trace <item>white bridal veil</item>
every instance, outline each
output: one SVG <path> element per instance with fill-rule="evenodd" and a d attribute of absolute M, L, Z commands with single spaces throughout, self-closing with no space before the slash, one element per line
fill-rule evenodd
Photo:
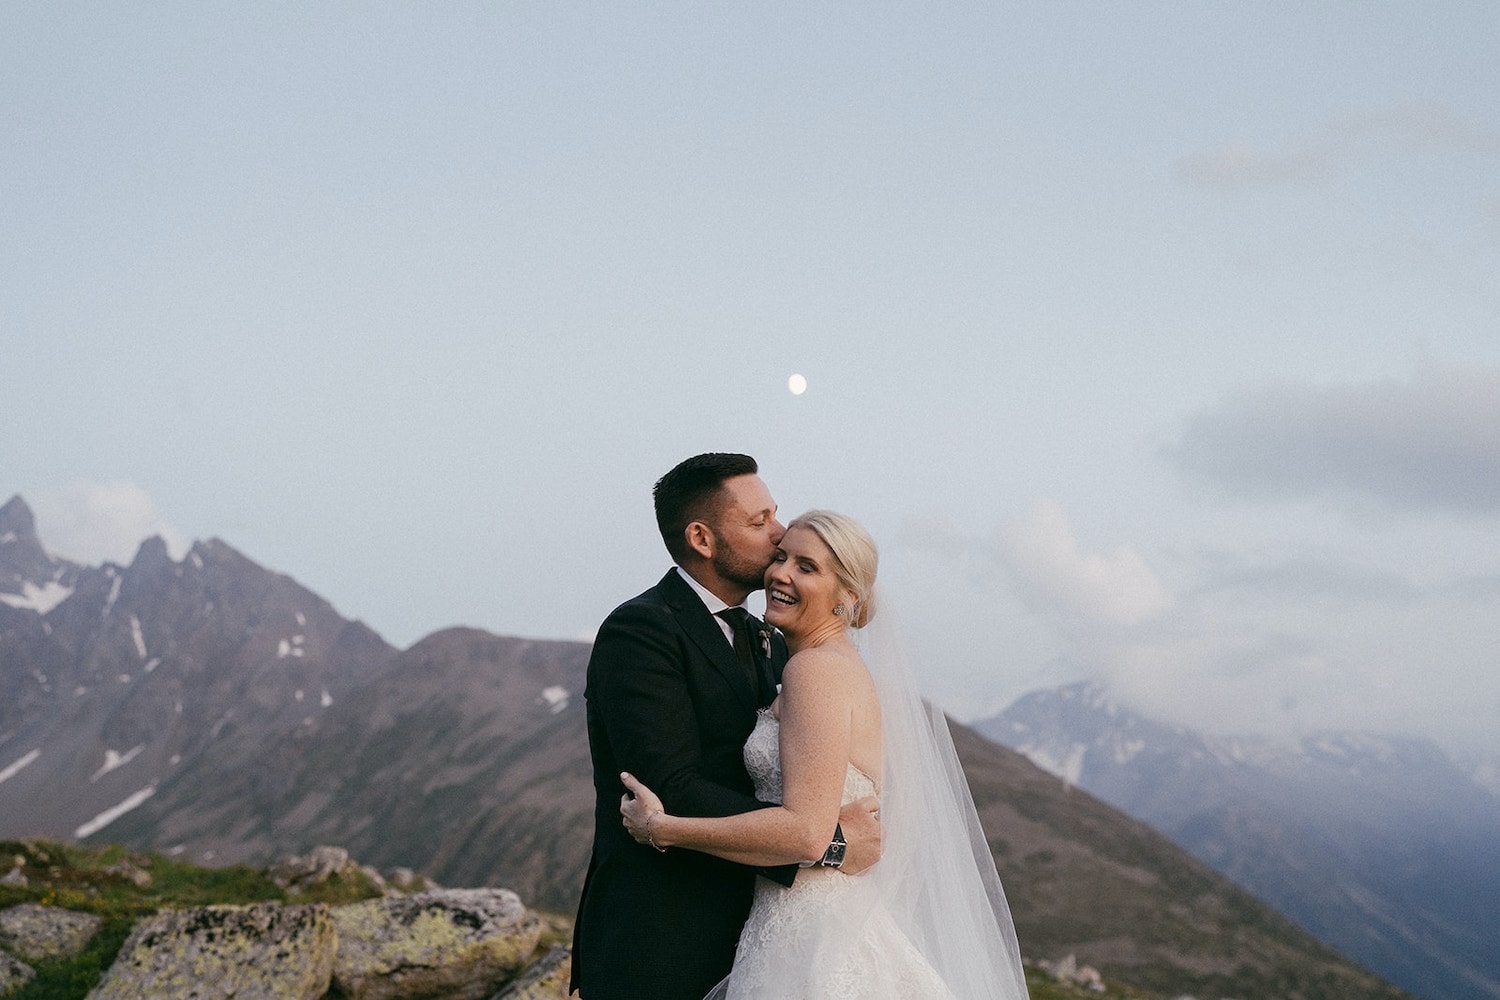
<path fill-rule="evenodd" d="M 868 627 L 852 634 L 875 681 L 881 706 L 885 746 L 884 783 L 880 802 L 885 841 L 881 861 L 865 875 L 894 919 L 959 1000 L 1024 1000 L 1027 994 L 1016 935 L 1003 890 L 943 713 L 922 700 L 889 605 L 877 602 L 879 610 Z"/>

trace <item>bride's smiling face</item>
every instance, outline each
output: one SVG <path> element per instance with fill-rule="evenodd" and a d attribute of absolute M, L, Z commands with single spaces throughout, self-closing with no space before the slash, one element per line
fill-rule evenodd
<path fill-rule="evenodd" d="M 835 572 L 833 554 L 815 532 L 803 526 L 794 526 L 783 536 L 764 578 L 766 601 L 765 620 L 790 637 L 808 636 L 825 629 L 842 629 L 842 619 L 833 612 L 834 607 L 849 600 Z"/>

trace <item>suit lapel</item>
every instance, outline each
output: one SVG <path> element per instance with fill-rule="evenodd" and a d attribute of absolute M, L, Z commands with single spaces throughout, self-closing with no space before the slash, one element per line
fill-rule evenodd
<path fill-rule="evenodd" d="M 702 600 L 682 578 L 675 568 L 667 572 L 659 587 L 681 627 L 716 671 L 721 674 L 750 712 L 757 710 L 757 693 L 752 689 L 735 652 L 714 617 L 708 611 Z"/>

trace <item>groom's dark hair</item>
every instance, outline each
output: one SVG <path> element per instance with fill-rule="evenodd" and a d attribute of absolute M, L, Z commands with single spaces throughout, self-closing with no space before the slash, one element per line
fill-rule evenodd
<path fill-rule="evenodd" d="M 654 506 L 658 527 L 668 551 L 679 565 L 687 556 L 689 551 L 685 538 L 685 528 L 695 521 L 702 521 L 712 527 L 717 524 L 723 505 L 723 482 L 739 476 L 756 474 L 759 470 L 755 459 L 747 455 L 732 453 L 704 453 L 684 460 L 659 479 L 653 488 Z"/>

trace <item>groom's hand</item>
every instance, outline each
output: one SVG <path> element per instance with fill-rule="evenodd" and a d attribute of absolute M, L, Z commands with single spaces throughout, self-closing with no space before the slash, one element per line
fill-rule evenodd
<path fill-rule="evenodd" d="M 858 874 L 874 865 L 881 858 L 883 839 L 883 829 L 878 814 L 880 804 L 876 797 L 870 796 L 850 803 L 842 807 L 838 821 L 847 843 L 844 860 L 840 870 L 849 874 Z"/>

